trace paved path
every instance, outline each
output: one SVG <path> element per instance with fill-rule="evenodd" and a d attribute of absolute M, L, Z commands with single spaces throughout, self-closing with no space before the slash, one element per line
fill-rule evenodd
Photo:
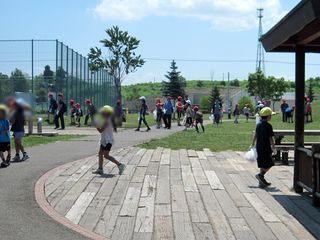
<path fill-rule="evenodd" d="M 99 136 L 95 135 L 83 139 L 66 142 L 57 142 L 42 146 L 38 146 L 28 149 L 31 159 L 24 163 L 12 164 L 8 169 L 0 169 L 0 239 L 11 240 L 25 239 L 29 240 L 38 239 L 44 240 L 47 239 L 51 240 L 60 239 L 84 239 L 83 237 L 64 227 L 54 221 L 43 212 L 36 203 L 34 195 L 34 187 L 38 178 L 51 169 L 63 164 L 90 156 L 96 154 L 98 147 L 97 141 Z M 150 133 L 142 132 L 137 133 L 130 130 L 121 132 L 115 136 L 117 142 L 116 147 L 124 147 L 133 145 L 152 138 L 159 138 L 167 136 L 171 133 L 182 130 L 174 126 L 171 131 L 167 131 L 163 130 L 157 131 L 153 129 Z"/>
<path fill-rule="evenodd" d="M 112 152 L 115 156 L 128 165 L 123 175 L 119 176 L 117 168 L 111 163 L 106 163 L 105 169 L 108 174 L 102 177 L 91 174 L 91 169 L 96 167 L 96 159 L 92 157 L 83 159 L 74 164 L 68 164 L 53 171 L 45 183 L 45 196 L 51 207 L 71 221 L 108 239 L 135 240 L 186 239 L 190 240 L 211 239 L 249 240 L 253 239 L 270 240 L 316 239 L 315 236 L 320 236 L 320 214 L 319 210 L 311 206 L 311 200 L 306 196 L 297 195 L 291 191 L 293 167 L 287 166 L 279 166 L 274 168 L 268 176 L 273 185 L 267 190 L 259 189 L 255 177 L 256 165 L 243 159 L 242 153 L 231 152 L 213 153 L 208 150 L 201 151 L 161 149 L 149 150 L 132 147 L 128 147 Z"/>

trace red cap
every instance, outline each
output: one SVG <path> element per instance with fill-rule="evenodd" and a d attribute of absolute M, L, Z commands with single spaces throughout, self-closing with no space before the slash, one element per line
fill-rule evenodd
<path fill-rule="evenodd" d="M 74 99 L 70 99 L 69 101 L 70 103 L 74 103 L 76 101 Z"/>
<path fill-rule="evenodd" d="M 168 96 L 167 99 L 170 100 L 173 98 L 170 96 Z"/>
<path fill-rule="evenodd" d="M 90 104 L 91 102 L 91 100 L 90 99 L 86 99 L 85 102 L 86 104 Z"/>
<path fill-rule="evenodd" d="M 81 106 L 80 103 L 76 103 L 75 106 L 79 108 Z"/>
<path fill-rule="evenodd" d="M 180 96 L 178 96 L 178 100 L 182 100 L 182 97 Z"/>
<path fill-rule="evenodd" d="M 49 92 L 48 95 L 48 97 L 53 96 L 53 93 Z"/>
<path fill-rule="evenodd" d="M 194 108 L 194 111 L 198 111 L 199 109 L 198 105 L 197 107 L 196 105 Z"/>
<path fill-rule="evenodd" d="M 160 98 L 156 98 L 156 101 L 160 101 Z"/>

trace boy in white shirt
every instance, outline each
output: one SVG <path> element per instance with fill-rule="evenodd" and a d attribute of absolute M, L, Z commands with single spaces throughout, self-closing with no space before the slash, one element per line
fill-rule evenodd
<path fill-rule="evenodd" d="M 110 161 L 117 165 L 119 170 L 119 175 L 121 175 L 125 169 L 125 165 L 119 162 L 113 157 L 109 155 L 113 144 L 114 144 L 113 132 L 112 119 L 113 111 L 114 113 L 113 108 L 107 105 L 100 109 L 100 113 L 103 119 L 103 123 L 101 127 L 96 127 L 101 136 L 99 144 L 100 145 L 99 156 L 99 167 L 95 172 L 94 170 L 93 174 L 98 174 L 102 175 L 104 174 L 103 169 L 103 164 L 104 158 L 105 158 Z"/>

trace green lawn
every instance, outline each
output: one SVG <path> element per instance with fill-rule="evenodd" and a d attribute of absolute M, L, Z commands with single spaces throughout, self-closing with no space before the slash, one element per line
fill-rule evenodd
<path fill-rule="evenodd" d="M 46 144 L 59 141 L 68 141 L 85 137 L 85 135 L 67 135 L 49 136 L 43 136 L 31 135 L 27 135 L 27 136 L 23 138 L 23 143 L 25 147 L 31 147 L 33 146 Z M 13 146 L 14 146 L 13 142 L 12 145 Z"/>
<path fill-rule="evenodd" d="M 201 150 L 204 148 L 208 148 L 214 151 L 234 150 L 239 151 L 246 151 L 251 144 L 253 132 L 255 129 L 255 120 L 251 120 L 248 124 L 242 118 L 237 126 L 231 121 L 225 121 L 219 128 L 211 124 L 206 126 L 206 133 L 197 133 L 194 128 L 184 132 L 180 132 L 173 134 L 168 137 L 163 139 L 152 140 L 139 146 L 150 149 L 158 147 L 162 147 L 174 149 L 179 149 L 183 148 L 188 149 Z M 306 129 L 320 129 L 320 101 L 313 103 L 314 122 L 306 124 Z M 294 129 L 294 124 L 284 123 L 281 120 L 281 115 L 279 114 L 273 117 L 271 123 L 274 129 Z M 320 142 L 320 137 L 306 137 L 305 141 L 315 141 Z M 293 137 L 287 137 L 282 141 L 294 141 Z"/>

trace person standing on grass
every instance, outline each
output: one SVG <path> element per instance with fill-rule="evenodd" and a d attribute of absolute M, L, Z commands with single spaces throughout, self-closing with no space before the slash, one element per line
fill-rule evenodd
<path fill-rule="evenodd" d="M 15 157 L 13 159 L 14 162 L 23 161 L 29 159 L 29 157 L 24 148 L 22 141 L 25 134 L 24 126 L 25 124 L 24 107 L 16 101 L 14 101 L 14 110 L 11 120 L 11 130 L 13 133 L 14 140 L 16 153 Z M 21 159 L 20 157 L 20 151 L 23 155 Z"/>
<path fill-rule="evenodd" d="M 256 144 L 257 154 L 257 159 L 258 167 L 261 171 L 255 176 L 259 182 L 259 187 L 264 188 L 269 186 L 272 184 L 265 180 L 265 175 L 274 165 L 273 161 L 272 156 L 275 151 L 274 134 L 272 125 L 270 123 L 272 116 L 272 111 L 270 107 L 265 107 L 260 111 L 261 121 L 257 124 L 255 135 L 253 139 L 252 146 Z"/>
<path fill-rule="evenodd" d="M 203 116 L 202 112 L 199 111 L 199 107 L 197 106 L 195 106 L 193 110 L 194 110 L 195 126 L 197 132 L 199 133 L 199 129 L 198 125 L 199 123 L 201 127 L 203 132 L 205 132 L 205 129 L 203 123 Z"/>
<path fill-rule="evenodd" d="M 212 113 L 214 116 L 214 123 L 218 125 L 216 126 L 219 126 L 221 114 L 222 107 L 222 103 L 217 99 L 216 99 L 213 105 L 212 112 Z"/>
<path fill-rule="evenodd" d="M 234 124 L 239 124 L 238 120 L 240 115 L 239 104 L 237 104 L 236 103 L 235 108 L 233 112 L 234 120 Z"/>
<path fill-rule="evenodd" d="M 49 100 L 48 113 L 48 117 L 47 121 L 50 125 L 51 121 L 50 120 L 51 118 L 51 116 L 55 116 L 58 106 L 57 101 L 54 99 L 53 94 L 54 93 L 49 92 L 48 95 Z"/>
<path fill-rule="evenodd" d="M 125 169 L 125 165 L 119 162 L 113 157 L 110 154 L 111 149 L 114 143 L 113 131 L 114 127 L 112 125 L 112 119 L 114 112 L 113 108 L 110 106 L 106 105 L 100 109 L 100 114 L 103 119 L 103 123 L 101 127 L 97 126 L 96 128 L 97 130 L 101 135 L 99 145 L 100 145 L 100 149 L 98 154 L 99 156 L 99 165 L 98 169 L 93 172 L 93 174 L 98 174 L 102 175 L 104 174 L 103 167 L 104 158 L 116 164 L 119 170 L 119 175 L 121 175 Z M 94 120 L 94 125 L 96 126 L 97 125 Z"/>
<path fill-rule="evenodd" d="M 180 95 L 177 100 L 176 107 L 177 116 L 177 120 L 178 126 L 181 126 L 181 121 L 183 114 L 183 110 L 184 106 L 182 102 L 182 98 Z"/>
<path fill-rule="evenodd" d="M 90 118 L 92 123 L 93 123 L 95 114 L 96 114 L 96 109 L 94 105 L 92 104 L 91 100 L 87 99 L 86 98 L 85 103 L 87 106 L 87 113 L 85 117 L 84 125 L 86 126 L 88 125 L 88 121 Z"/>
<path fill-rule="evenodd" d="M 139 119 L 138 128 L 134 131 L 140 131 L 141 126 L 142 122 L 146 125 L 147 129 L 147 132 L 151 130 L 151 129 L 148 124 L 145 117 L 148 110 L 148 107 L 146 102 L 146 98 L 143 96 L 138 99 L 142 102 L 141 103 L 139 114 Z"/>
<path fill-rule="evenodd" d="M 282 116 L 282 120 L 283 122 L 287 122 L 286 115 L 286 110 L 289 106 L 285 100 L 284 99 L 280 107 L 281 108 Z"/>
<path fill-rule="evenodd" d="M 55 129 L 63 130 L 65 129 L 64 114 L 65 114 L 67 110 L 67 106 L 63 99 L 63 93 L 59 93 L 58 96 L 58 107 L 57 111 L 55 115 Z M 59 121 L 60 119 L 61 127 L 62 128 L 58 128 L 60 127 Z"/>
<path fill-rule="evenodd" d="M 70 99 L 69 101 L 70 109 L 70 115 L 71 125 L 75 125 L 75 118 L 76 110 L 75 101 L 74 99 Z"/>
<path fill-rule="evenodd" d="M 7 118 L 7 107 L 4 105 L 0 105 L 0 157 L 2 161 L 2 162 L 0 167 L 4 168 L 9 166 L 10 165 L 11 155 L 10 136 L 10 123 L 8 119 Z M 4 155 L 5 152 L 7 152 L 7 156 Z"/>
<path fill-rule="evenodd" d="M 310 98 L 307 98 L 306 103 L 306 107 L 307 117 L 306 115 L 307 120 L 305 121 L 310 122 L 311 122 L 313 121 L 312 116 L 312 109 L 311 102 Z"/>
<path fill-rule="evenodd" d="M 246 104 L 243 110 L 243 114 L 244 114 L 246 118 L 246 122 L 248 123 L 249 122 L 249 118 L 251 114 L 251 112 L 249 106 L 251 105 L 247 104 Z"/>
<path fill-rule="evenodd" d="M 187 100 L 185 106 L 185 127 L 184 131 L 185 131 L 193 125 L 193 110 L 191 105 L 191 101 Z"/>
<path fill-rule="evenodd" d="M 157 127 L 155 128 L 160 129 L 162 127 L 162 123 L 163 111 L 163 103 L 159 102 L 157 102 L 156 105 L 156 119 Z"/>
<path fill-rule="evenodd" d="M 167 129 L 171 129 L 171 125 L 173 110 L 173 105 L 171 101 L 173 99 L 169 96 L 168 98 L 167 96 L 167 100 L 164 105 L 164 118 L 165 128 Z"/>

